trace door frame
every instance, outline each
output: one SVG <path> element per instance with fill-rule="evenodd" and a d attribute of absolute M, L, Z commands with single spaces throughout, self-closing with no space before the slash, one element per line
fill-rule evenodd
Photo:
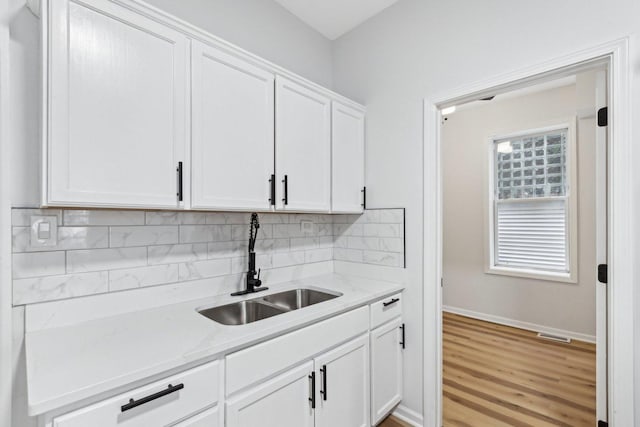
<path fill-rule="evenodd" d="M 13 367 L 13 349 L 12 343 L 13 331 L 11 257 L 11 160 L 11 142 L 9 136 L 10 110 L 10 75 L 9 64 L 10 60 L 9 47 L 10 36 L 9 31 L 9 7 L 7 2 L 0 2 L 0 379 L 0 425 L 11 425 L 12 415 Z"/>
<path fill-rule="evenodd" d="M 629 38 L 623 38 L 559 57 L 528 67 L 430 96 L 424 99 L 423 158 L 423 249 L 424 256 L 423 279 L 423 344 L 424 348 L 423 417 L 425 426 L 442 426 L 442 243 L 441 112 L 442 108 L 483 97 L 498 90 L 503 91 L 521 87 L 536 81 L 580 68 L 595 61 L 606 61 L 609 73 L 608 92 L 610 117 L 607 131 L 609 148 L 607 189 L 609 197 L 607 225 L 609 234 L 608 245 L 609 266 L 607 311 L 608 323 L 608 422 L 615 426 L 634 425 L 633 371 L 634 367 L 633 258 L 634 236 L 629 231 L 635 223 L 632 213 L 632 160 Z"/>

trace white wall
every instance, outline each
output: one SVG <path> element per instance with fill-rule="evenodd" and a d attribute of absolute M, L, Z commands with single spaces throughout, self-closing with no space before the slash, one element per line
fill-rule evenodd
<path fill-rule="evenodd" d="M 514 3 L 510 0 L 453 0 L 447 1 L 425 0 L 401 0 L 396 4 L 334 42 L 334 89 L 367 105 L 367 185 L 370 206 L 407 206 L 407 248 L 409 285 L 406 311 L 407 322 L 413 325 L 413 340 L 421 340 L 417 325 L 422 321 L 421 304 L 422 285 L 421 268 L 421 224 L 423 99 L 468 84 L 546 61 L 552 58 L 626 36 L 640 34 L 640 2 L 633 0 L 588 1 L 578 0 L 544 0 Z M 406 405 L 417 412 L 422 408 L 421 388 L 422 358 L 417 351 L 407 355 Z M 640 85 L 632 82 L 633 98 L 634 136 L 640 133 Z M 631 45 L 634 79 L 640 78 L 640 47 L 634 39 Z M 640 389 L 640 338 L 636 342 L 636 388 Z M 635 185 L 635 209 L 640 208 L 640 172 L 633 177 Z M 640 243 L 639 229 L 630 230 Z M 636 393 L 636 406 L 640 408 L 640 393 Z M 637 268 L 640 275 L 640 261 Z"/>
<path fill-rule="evenodd" d="M 272 62 L 328 88 L 332 87 L 332 60 L 331 41 L 305 24 L 295 16 L 277 3 L 271 0 L 145 0 L 150 4 L 155 6 Z"/>
<path fill-rule="evenodd" d="M 332 87 L 332 59 L 331 42 L 319 33 L 309 27 L 281 6 L 270 0 L 149 0 L 149 3 L 257 55 L 328 88 Z M 11 12 L 10 23 L 11 88 L 10 99 L 12 112 L 10 134 L 12 145 L 12 186 L 13 206 L 30 207 L 39 205 L 39 137 L 40 115 L 39 21 L 26 7 L 26 0 L 9 0 Z"/>
<path fill-rule="evenodd" d="M 442 127 L 443 218 L 443 279 L 443 305 L 453 308 L 566 331 L 572 336 L 595 340 L 595 289 L 596 285 L 595 254 L 595 107 L 595 85 L 592 77 L 584 85 L 580 76 L 579 83 L 505 100 L 496 99 L 458 111 L 448 116 Z M 578 86 L 591 91 L 592 116 L 577 121 L 577 156 L 578 248 L 577 283 L 566 283 L 489 274 L 485 273 L 489 240 L 487 233 L 489 185 L 488 141 L 490 137 L 550 125 L 561 124 L 577 115 L 577 90 Z"/>

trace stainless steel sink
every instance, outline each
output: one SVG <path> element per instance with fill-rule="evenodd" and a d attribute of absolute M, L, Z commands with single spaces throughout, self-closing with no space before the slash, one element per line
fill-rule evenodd
<path fill-rule="evenodd" d="M 264 319 L 287 312 L 288 310 L 264 303 L 257 300 L 248 300 L 220 306 L 199 310 L 199 313 L 208 318 L 224 325 L 241 325 L 250 323 Z"/>
<path fill-rule="evenodd" d="M 216 322 L 226 325 L 242 325 L 258 321 L 291 311 L 333 299 L 343 295 L 339 293 L 332 293 L 311 289 L 293 289 L 257 298 L 209 308 L 199 309 L 198 312 L 204 316 Z"/>
<path fill-rule="evenodd" d="M 333 294 L 312 289 L 295 289 L 265 296 L 262 298 L 268 302 L 288 310 L 294 310 L 316 304 L 336 298 L 340 296 L 340 294 Z"/>

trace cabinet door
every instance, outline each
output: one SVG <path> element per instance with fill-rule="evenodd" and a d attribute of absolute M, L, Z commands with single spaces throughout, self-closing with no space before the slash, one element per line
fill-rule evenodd
<path fill-rule="evenodd" d="M 48 87 L 48 132 L 45 151 L 47 160 L 47 184 L 45 204 L 59 205 L 179 208 L 177 170 L 179 162 L 185 162 L 187 130 L 188 39 L 180 33 L 107 0 L 58 0 L 48 2 L 49 12 Z"/>
<path fill-rule="evenodd" d="M 402 399 L 403 377 L 403 359 L 401 343 L 401 330 L 402 322 L 401 318 L 397 318 L 371 332 L 371 350 L 372 424 L 376 424 L 390 412 Z"/>
<path fill-rule="evenodd" d="M 316 386 L 317 394 L 316 427 L 369 427 L 370 394 L 369 381 L 369 337 L 365 335 L 350 342 L 315 359 L 316 378 L 320 381 Z"/>
<path fill-rule="evenodd" d="M 314 411 L 311 406 L 311 381 L 310 376 L 313 371 L 313 362 L 308 362 L 304 364 L 258 386 L 257 386 L 227 402 L 226 421 L 226 427 L 312 427 L 314 423 Z"/>
<path fill-rule="evenodd" d="M 192 45 L 192 190 L 192 208 L 208 209 L 270 210 L 270 180 L 274 170 L 274 75 L 219 50 L 193 40 Z"/>
<path fill-rule="evenodd" d="M 277 207 L 284 210 L 328 212 L 330 208 L 330 149 L 330 100 L 310 89 L 277 76 L 276 81 L 276 165 L 278 190 Z"/>
<path fill-rule="evenodd" d="M 362 213 L 364 206 L 363 192 L 364 186 L 364 134 L 365 130 L 364 123 L 365 116 L 363 112 L 343 105 L 334 101 L 332 105 L 332 212 L 343 213 Z"/>

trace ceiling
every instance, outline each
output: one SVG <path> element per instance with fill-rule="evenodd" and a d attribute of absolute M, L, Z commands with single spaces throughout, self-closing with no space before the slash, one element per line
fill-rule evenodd
<path fill-rule="evenodd" d="M 315 29 L 329 39 L 334 40 L 398 1 L 399 0 L 274 0 L 278 3 L 307 24 Z"/>

